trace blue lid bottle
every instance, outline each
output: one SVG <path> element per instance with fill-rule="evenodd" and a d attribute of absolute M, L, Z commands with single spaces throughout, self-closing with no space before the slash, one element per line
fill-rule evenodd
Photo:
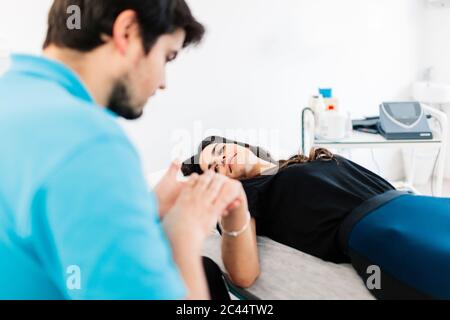
<path fill-rule="evenodd" d="M 324 99 L 328 99 L 333 97 L 333 90 L 330 88 L 320 88 L 319 90 L 319 94 L 322 95 Z"/>

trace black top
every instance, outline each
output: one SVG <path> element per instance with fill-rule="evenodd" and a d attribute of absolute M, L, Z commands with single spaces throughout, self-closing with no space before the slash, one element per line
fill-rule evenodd
<path fill-rule="evenodd" d="M 274 175 L 258 177 L 242 181 L 248 200 L 250 213 L 256 219 L 256 230 L 258 235 L 266 236 L 276 241 L 325 260 L 337 263 L 349 262 L 349 258 L 339 249 L 337 238 L 339 227 L 344 218 L 355 208 L 372 197 L 395 189 L 391 184 L 372 172 L 344 158 L 337 156 L 332 161 L 318 160 L 303 164 L 294 164 L 282 170 Z"/>

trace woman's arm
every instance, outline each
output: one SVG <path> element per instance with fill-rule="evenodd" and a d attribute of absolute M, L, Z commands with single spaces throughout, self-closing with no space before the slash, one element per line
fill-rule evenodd
<path fill-rule="evenodd" d="M 174 260 L 178 266 L 189 292 L 188 298 L 193 299 L 206 299 L 210 298 L 201 257 L 201 253 L 204 241 L 208 236 L 216 224 L 217 220 L 238 200 L 241 205 L 241 192 L 242 186 L 232 180 L 208 171 L 200 177 L 192 176 L 190 178 L 179 195 L 173 207 L 165 216 L 163 220 L 163 224 L 167 237 L 171 243 Z"/>
<path fill-rule="evenodd" d="M 238 286 L 244 288 L 250 287 L 256 280 L 260 273 L 257 244 L 256 239 L 256 233 L 255 220 L 251 218 L 251 223 L 245 232 L 236 237 L 230 236 L 222 232 L 222 258 L 226 269 L 233 283 Z M 226 217 L 222 219 L 222 226 L 227 231 L 237 231 L 242 229 L 248 221 L 248 206 L 244 191 L 242 190 L 243 196 L 243 200 L 241 205 Z"/>

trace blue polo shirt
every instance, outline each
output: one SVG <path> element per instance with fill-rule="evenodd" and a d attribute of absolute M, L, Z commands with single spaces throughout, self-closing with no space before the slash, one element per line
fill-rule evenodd
<path fill-rule="evenodd" d="M 0 80 L 0 299 L 180 299 L 185 297 L 186 291 L 179 273 L 172 259 L 170 247 L 159 222 L 157 199 L 147 188 L 138 155 L 111 112 L 95 103 L 83 84 L 72 71 L 60 63 L 41 57 L 14 55 L 11 59 L 11 68 Z"/>

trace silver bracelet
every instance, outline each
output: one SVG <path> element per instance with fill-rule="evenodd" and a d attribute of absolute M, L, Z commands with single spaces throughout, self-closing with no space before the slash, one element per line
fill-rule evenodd
<path fill-rule="evenodd" d="M 231 237 L 235 237 L 235 238 L 241 235 L 242 234 L 249 228 L 251 220 L 251 215 L 249 211 L 247 211 L 248 218 L 246 223 L 242 229 L 238 231 L 226 231 L 223 226 L 220 218 L 219 223 L 219 225 L 222 232 L 224 234 Z"/>

